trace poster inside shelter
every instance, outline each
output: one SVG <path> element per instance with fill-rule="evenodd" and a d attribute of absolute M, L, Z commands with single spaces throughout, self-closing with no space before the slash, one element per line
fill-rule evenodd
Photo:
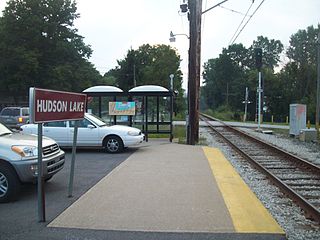
<path fill-rule="evenodd" d="M 109 102 L 109 115 L 135 115 L 135 102 Z"/>

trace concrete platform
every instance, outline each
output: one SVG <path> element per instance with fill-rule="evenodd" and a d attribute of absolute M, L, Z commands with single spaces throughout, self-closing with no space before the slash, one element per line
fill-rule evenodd
<path fill-rule="evenodd" d="M 246 233 L 257 239 L 285 239 L 284 232 L 242 180 L 218 149 L 196 146 L 183 145 L 159 141 L 153 141 L 140 148 L 125 161 L 104 178 L 49 224 L 48 227 L 54 227 L 101 230 L 150 232 L 195 233 L 215 233 L 219 235 L 224 234 L 238 236 L 237 239 L 246 239 Z"/>

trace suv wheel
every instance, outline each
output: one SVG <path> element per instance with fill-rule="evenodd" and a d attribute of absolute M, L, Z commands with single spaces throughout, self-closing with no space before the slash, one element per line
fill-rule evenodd
<path fill-rule="evenodd" d="M 0 164 L 0 203 L 8 202 L 16 200 L 19 194 L 20 190 L 20 182 L 15 172 L 10 166 L 2 164 Z"/>
<path fill-rule="evenodd" d="M 120 137 L 116 136 L 108 136 L 105 141 L 104 143 L 104 147 L 107 152 L 112 153 L 118 153 L 124 150 L 122 149 L 124 148 L 123 143 Z"/>

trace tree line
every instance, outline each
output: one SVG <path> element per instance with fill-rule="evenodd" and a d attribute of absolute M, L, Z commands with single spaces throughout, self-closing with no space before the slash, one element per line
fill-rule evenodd
<path fill-rule="evenodd" d="M 289 105 L 295 103 L 307 104 L 307 118 L 313 122 L 315 121 L 316 103 L 317 75 L 317 37 L 319 30 L 319 24 L 317 27 L 311 26 L 304 30 L 299 30 L 290 37 L 289 47 L 285 50 L 281 41 L 267 38 L 263 36 L 259 36 L 248 49 L 241 44 L 234 44 L 223 49 L 221 54 L 216 58 L 208 60 L 204 65 L 204 70 L 203 75 L 204 81 L 204 85 L 201 89 L 201 106 L 203 110 L 209 109 L 215 112 L 224 111 L 229 111 L 233 114 L 233 118 L 240 118 L 244 113 L 245 88 L 248 87 L 249 91 L 249 100 L 252 102 L 248 106 L 249 119 L 254 120 L 256 117 L 257 101 L 258 72 L 255 65 L 255 56 L 254 52 L 255 48 L 261 48 L 263 53 L 262 56 L 262 77 L 264 118 L 269 120 L 273 115 L 276 121 L 284 121 L 289 114 Z M 281 55 L 286 60 L 283 66 L 279 67 Z"/>
<path fill-rule="evenodd" d="M 182 74 L 179 68 L 180 58 L 176 50 L 167 45 L 154 45 L 144 44 L 136 50 L 129 49 L 125 58 L 118 61 L 118 65 L 103 76 L 99 73 L 90 61 L 92 51 L 91 46 L 84 42 L 84 37 L 80 35 L 74 25 L 75 20 L 80 17 L 75 0 L 9 0 L 0 19 L 0 102 L 9 99 L 16 105 L 27 102 L 29 88 L 34 87 L 58 90 L 80 92 L 89 87 L 96 85 L 111 85 L 120 87 L 124 90 L 128 90 L 136 85 L 153 84 L 169 88 L 169 75 L 174 73 L 174 88 L 179 91 L 175 107 L 176 111 L 184 107 L 182 83 Z"/>
<path fill-rule="evenodd" d="M 174 89 L 178 92 L 175 103 L 174 109 L 176 113 L 184 114 L 186 109 L 186 102 L 182 85 L 182 73 L 180 69 L 180 57 L 176 50 L 168 45 L 154 45 L 144 44 L 136 49 L 128 49 L 125 58 L 117 61 L 118 65 L 102 76 L 90 61 L 92 53 L 91 46 L 84 42 L 84 37 L 80 35 L 74 25 L 76 19 L 80 17 L 75 0 L 9 0 L 0 19 L 0 103 L 4 99 L 12 99 L 13 103 L 18 105 L 22 102 L 28 102 L 28 91 L 29 87 L 45 88 L 58 90 L 79 92 L 94 85 L 108 85 L 117 86 L 125 91 L 137 86 L 148 84 L 152 84 L 170 88 L 169 74 L 174 74 Z M 249 119 L 254 119 L 256 112 L 256 93 L 258 73 L 255 67 L 254 50 L 259 46 L 263 51 L 263 65 L 262 69 L 264 113 L 267 116 L 274 115 L 276 120 L 283 120 L 288 115 L 290 103 L 301 103 L 307 105 L 308 119 L 314 122 L 316 99 L 316 65 L 317 37 L 319 26 L 310 26 L 304 30 L 300 30 L 291 36 L 289 46 L 286 50 L 280 41 L 259 36 L 248 49 L 242 44 L 234 44 L 223 49 L 219 57 L 205 61 L 203 74 L 204 84 L 201 88 L 201 110 L 222 111 L 229 110 L 234 118 L 243 115 L 245 88 L 249 87 L 249 98 L 252 103 L 248 106 Z M 281 53 L 285 56 L 286 62 L 283 66 L 279 67 Z"/>
<path fill-rule="evenodd" d="M 50 88 L 58 90 L 66 90 L 81 91 L 93 82 L 97 81 L 101 77 L 99 73 L 89 61 L 92 51 L 89 45 L 85 44 L 82 36 L 79 35 L 74 27 L 74 21 L 80 16 L 76 12 L 76 5 L 75 1 L 67 0 L 12 0 L 7 2 L 7 5 L 0 20 L 0 73 L 1 93 L 2 97 L 12 97 L 16 105 L 27 98 L 29 87 Z"/>

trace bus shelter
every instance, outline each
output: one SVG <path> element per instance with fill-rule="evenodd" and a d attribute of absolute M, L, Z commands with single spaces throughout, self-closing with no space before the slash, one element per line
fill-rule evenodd
<path fill-rule="evenodd" d="M 126 93 L 121 89 L 117 87 L 111 86 L 102 85 L 100 86 L 94 86 L 83 90 L 83 93 L 87 94 L 87 112 L 93 113 L 101 118 L 105 121 L 112 124 L 117 124 L 117 116 L 115 115 L 109 115 L 109 111 L 108 106 L 109 102 L 114 101 L 112 102 L 128 100 L 127 99 L 127 93 Z"/>
<path fill-rule="evenodd" d="M 173 127 L 172 123 L 173 117 L 173 92 L 163 87 L 155 85 L 143 85 L 131 89 L 127 92 L 124 92 L 119 88 L 112 86 L 94 86 L 84 90 L 83 93 L 86 93 L 88 97 L 88 101 L 87 105 L 88 111 L 93 113 L 111 124 L 119 124 L 132 126 L 140 128 L 146 137 L 146 141 L 148 141 L 149 134 L 168 134 L 171 142 L 173 138 Z M 135 109 L 134 113 L 129 115 L 122 114 L 112 115 L 116 113 L 111 112 L 111 107 L 113 103 L 123 105 L 133 105 Z"/>

